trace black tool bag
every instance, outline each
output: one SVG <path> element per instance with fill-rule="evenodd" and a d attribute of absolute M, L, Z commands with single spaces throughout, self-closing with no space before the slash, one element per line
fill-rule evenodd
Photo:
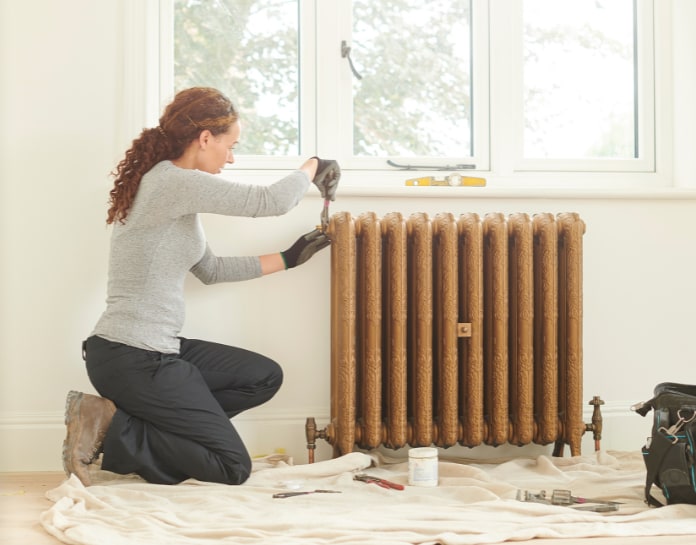
<path fill-rule="evenodd" d="M 696 504 L 696 386 L 673 383 L 661 383 L 655 387 L 653 399 L 638 404 L 631 408 L 642 416 L 646 415 L 650 410 L 654 410 L 654 418 L 651 435 L 642 450 L 647 471 L 645 493 L 646 502 L 654 506 L 664 505 L 650 493 L 653 483 L 661 489 L 668 504 L 683 503 Z"/>

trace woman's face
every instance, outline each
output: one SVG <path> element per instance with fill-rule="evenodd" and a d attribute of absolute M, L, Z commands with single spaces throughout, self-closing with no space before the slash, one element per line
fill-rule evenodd
<path fill-rule="evenodd" d="M 199 157 L 198 169 L 213 174 L 217 174 L 221 172 L 225 165 L 234 163 L 234 149 L 239 140 L 241 129 L 239 122 L 235 121 L 231 126 L 227 132 L 215 136 L 211 134 L 206 139 L 206 145 Z"/>

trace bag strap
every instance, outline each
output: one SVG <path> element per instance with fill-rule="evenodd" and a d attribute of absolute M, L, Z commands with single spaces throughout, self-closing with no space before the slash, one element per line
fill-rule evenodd
<path fill-rule="evenodd" d="M 696 385 L 687 385 L 678 383 L 666 382 L 657 385 L 654 390 L 654 396 L 647 401 L 637 403 L 631 407 L 631 410 L 643 416 L 655 408 L 657 400 L 662 396 L 673 396 L 679 398 L 683 403 L 682 398 L 688 398 L 691 402 L 696 402 Z"/>
<path fill-rule="evenodd" d="M 649 457 L 645 458 L 646 466 L 646 481 L 644 494 L 647 503 L 652 506 L 657 507 L 664 506 L 650 492 L 653 484 L 658 474 L 661 465 L 667 453 L 667 449 L 663 447 L 659 453 L 657 447 L 654 450 L 652 445 L 644 448 L 643 453 L 644 457 L 655 454 L 655 457 Z M 647 401 L 637 403 L 631 407 L 633 411 L 644 417 L 654 408 L 653 404 L 656 398 L 654 397 Z M 653 461 L 658 457 L 660 458 L 657 462 Z"/>
<path fill-rule="evenodd" d="M 652 480 L 657 476 L 657 471 L 647 473 L 645 491 L 645 496 L 646 502 L 650 505 L 654 507 L 661 507 L 665 506 L 650 493 L 654 481 Z"/>
<path fill-rule="evenodd" d="M 650 505 L 656 507 L 665 506 L 651 494 L 651 488 L 657 477 L 661 466 L 668 452 L 669 448 L 666 443 L 661 442 L 657 446 L 653 440 L 649 449 L 647 449 L 649 455 L 654 455 L 654 458 L 647 458 L 647 461 L 651 461 L 651 463 L 646 463 L 646 473 L 645 496 L 646 502 Z"/>
<path fill-rule="evenodd" d="M 631 410 L 637 413 L 641 416 L 645 417 L 654 407 L 654 403 L 656 399 L 656 397 L 649 400 L 637 403 L 630 407 Z"/>

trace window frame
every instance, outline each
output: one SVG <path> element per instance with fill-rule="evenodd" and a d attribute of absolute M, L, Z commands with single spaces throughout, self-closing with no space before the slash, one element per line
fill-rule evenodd
<path fill-rule="evenodd" d="M 318 54 L 316 63 L 329 73 L 321 73 L 317 80 L 318 96 L 318 117 L 321 121 L 317 129 L 319 146 L 318 154 L 335 156 L 346 170 L 393 171 L 387 164 L 387 159 L 399 163 L 441 165 L 463 163 L 476 165 L 475 171 L 486 171 L 490 170 L 489 129 L 489 61 L 488 9 L 484 0 L 471 0 L 472 100 L 472 145 L 474 153 L 470 156 L 444 157 L 439 158 L 412 156 L 406 158 L 395 156 L 371 158 L 353 156 L 353 130 L 333 131 L 331 127 L 353 127 L 353 101 L 352 90 L 353 76 L 347 60 L 339 57 L 339 44 L 343 39 L 350 45 L 352 40 L 352 8 L 350 0 L 325 0 L 317 4 L 318 14 L 317 19 L 326 23 L 317 29 Z"/>
<path fill-rule="evenodd" d="M 521 70 L 510 70 L 515 64 L 510 53 L 514 23 L 510 10 L 520 3 L 516 0 L 473 0 L 474 34 L 474 51 L 485 51 L 489 61 L 482 66 L 474 59 L 474 81 L 485 87 L 478 88 L 475 104 L 486 107 L 473 113 L 479 121 L 487 121 L 487 130 L 474 142 L 475 150 L 487 151 L 470 175 L 484 177 L 489 187 L 600 190 L 663 188 L 672 186 L 672 148 L 673 114 L 669 100 L 672 95 L 671 48 L 672 8 L 666 3 L 649 0 L 637 0 L 639 25 L 649 42 L 638 39 L 639 74 L 648 75 L 639 88 L 641 135 L 638 148 L 647 155 L 642 160 L 526 160 L 522 158 L 522 132 L 514 130 L 522 126 L 521 114 L 510 124 L 519 108 L 512 96 L 510 79 L 518 78 L 521 86 Z M 340 159 L 343 168 L 342 187 L 394 187 L 403 186 L 406 178 L 425 176 L 445 177 L 447 171 L 407 171 L 386 167 L 386 159 L 355 160 L 338 152 L 341 137 L 327 128 L 345 124 L 345 93 L 350 94 L 350 70 L 339 50 L 341 38 L 338 29 L 351 23 L 344 10 L 350 11 L 349 3 L 342 0 L 301 0 L 300 23 L 316 32 L 300 31 L 300 69 L 302 121 L 299 157 L 238 156 L 233 170 L 256 175 L 263 172 L 296 168 L 302 159 L 315 154 Z M 145 126 L 155 126 L 162 107 L 171 100 L 173 92 L 166 88 L 173 79 L 168 70 L 164 52 L 171 49 L 171 42 L 161 30 L 167 24 L 167 7 L 171 16 L 171 0 L 124 0 L 124 94 L 122 135 L 129 140 Z M 481 20 L 487 21 L 490 34 L 476 30 Z M 331 80 L 339 84 L 338 94 L 329 93 Z M 316 79 L 317 65 L 322 67 L 322 79 Z M 325 45 L 328 40 L 335 42 L 333 50 Z M 325 17 L 321 25 L 316 25 L 320 17 Z"/>
<path fill-rule="evenodd" d="M 635 92 L 637 103 L 635 110 L 638 118 L 637 141 L 638 157 L 633 159 L 560 159 L 528 158 L 524 157 L 523 75 L 523 29 L 521 24 L 513 25 L 509 35 L 513 38 L 501 46 L 507 48 L 507 53 L 497 60 L 505 67 L 503 71 L 509 75 L 508 83 L 498 82 L 498 87 L 508 92 L 508 102 L 513 103 L 514 115 L 514 135 L 510 145 L 514 153 L 512 161 L 512 170 L 518 172 L 615 172 L 654 172 L 655 166 L 654 140 L 655 124 L 654 75 L 654 45 L 652 0 L 634 0 L 636 12 L 634 16 L 637 36 L 635 42 L 636 51 L 635 59 L 637 75 Z M 505 18 L 515 21 L 521 21 L 523 16 L 523 3 L 512 0 L 504 0 L 508 4 L 494 2 L 491 8 L 505 11 L 496 14 L 498 20 Z M 515 50 L 515 43 L 520 45 Z"/>

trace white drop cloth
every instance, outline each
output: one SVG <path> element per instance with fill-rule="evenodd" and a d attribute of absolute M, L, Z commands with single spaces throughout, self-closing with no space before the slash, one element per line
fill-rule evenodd
<path fill-rule="evenodd" d="M 571 458 L 518 458 L 495 463 L 440 460 L 438 488 L 408 487 L 401 492 L 353 480 L 354 473 L 362 471 L 406 485 L 408 478 L 408 462 L 391 460 L 380 455 L 355 452 L 333 460 L 307 465 L 288 465 L 288 459 L 278 455 L 256 460 L 250 479 L 242 486 L 217 485 L 190 480 L 176 486 L 152 485 L 139 479 L 98 472 L 93 486 L 85 488 L 74 475 L 46 494 L 55 504 L 41 515 L 41 523 L 48 532 L 64 542 L 75 545 L 225 545 L 289 545 L 300 544 L 337 545 L 395 545 L 418 544 L 468 545 L 538 538 L 569 538 L 604 536 L 696 535 L 696 505 L 684 505 L 650 508 L 642 501 L 645 470 L 640 453 L 601 453 Z M 607 513 L 582 512 L 567 507 L 517 501 L 516 496 L 519 489 L 536 493 L 545 489 L 549 497 L 554 489 L 570 489 L 574 495 L 622 502 L 618 511 Z M 299 486 L 301 490 L 328 489 L 342 491 L 335 494 L 312 494 L 277 500 L 271 495 Z"/>

